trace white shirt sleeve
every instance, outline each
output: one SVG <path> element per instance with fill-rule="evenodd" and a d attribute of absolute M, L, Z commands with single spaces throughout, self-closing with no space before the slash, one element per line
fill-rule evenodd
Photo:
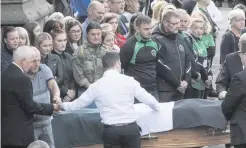
<path fill-rule="evenodd" d="M 215 5 L 213 1 L 211 1 L 209 7 L 208 5 L 207 10 L 213 20 L 216 24 L 218 24 L 222 22 L 222 13 L 220 11 Z"/>
<path fill-rule="evenodd" d="M 134 94 L 135 98 L 139 100 L 141 102 L 147 105 L 151 108 L 156 111 L 160 111 L 160 109 L 159 102 L 150 94 L 143 88 L 140 85 L 140 83 L 133 79 L 133 82 L 132 83 L 134 87 Z"/>
<path fill-rule="evenodd" d="M 75 100 L 71 102 L 65 102 L 62 104 L 62 108 L 67 111 L 70 111 L 79 110 L 87 106 L 93 102 L 95 98 L 94 97 L 92 92 L 92 88 L 90 86 L 80 97 Z"/>

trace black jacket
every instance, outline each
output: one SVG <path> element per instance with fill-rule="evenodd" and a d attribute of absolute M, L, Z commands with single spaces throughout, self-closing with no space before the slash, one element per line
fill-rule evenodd
<path fill-rule="evenodd" d="M 220 63 L 222 64 L 224 62 L 226 55 L 230 54 L 231 53 L 235 52 L 239 50 L 238 44 L 239 40 L 239 37 L 235 37 L 237 36 L 231 31 L 229 31 L 225 33 L 222 37 L 222 39 L 220 47 Z"/>
<path fill-rule="evenodd" d="M 156 90 L 156 71 L 157 53 L 159 49 L 158 44 L 152 40 L 151 39 L 147 40 L 142 39 L 140 35 L 134 35 L 124 44 L 120 51 L 120 56 L 121 64 L 125 74 L 134 77 L 141 85 L 141 86 L 147 90 Z"/>
<path fill-rule="evenodd" d="M 246 90 L 246 70 L 244 70 L 234 75 L 232 78 L 228 93 L 227 94 L 221 106 L 222 108 L 223 113 L 227 120 L 230 120 L 230 129 L 231 141 L 231 145 L 236 145 L 245 144 L 246 142 Z"/>
<path fill-rule="evenodd" d="M 160 45 L 160 49 L 158 53 L 158 58 L 156 70 L 157 72 L 157 87 L 159 91 L 173 91 L 177 89 L 180 85 L 180 82 L 184 80 L 188 83 L 190 81 L 191 71 L 190 73 L 191 67 L 191 65 L 187 50 L 185 47 L 185 43 L 182 37 L 178 34 L 170 34 L 166 32 L 162 28 L 160 24 L 154 28 L 153 34 L 152 36 L 154 41 L 155 41 Z"/>
<path fill-rule="evenodd" d="M 61 86 L 63 84 L 64 80 L 63 76 L 64 78 L 64 75 L 63 66 L 61 62 L 61 59 L 56 55 L 51 53 L 49 54 L 48 54 L 46 58 L 41 60 L 42 65 L 43 64 L 46 64 L 51 70 L 56 81 L 59 86 Z"/>
<path fill-rule="evenodd" d="M 32 142 L 34 141 L 33 122 L 33 114 L 46 115 L 51 115 L 53 112 L 53 104 L 47 104 L 37 103 L 33 101 L 33 90 L 31 80 L 22 72 L 20 68 L 13 64 L 11 64 L 6 70 L 2 72 L 1 77 L 2 82 L 1 93 L 1 111 L 2 127 L 1 125 L 2 133 L 2 145 L 24 146 L 28 146 Z"/>
<path fill-rule="evenodd" d="M 228 54 L 226 57 L 219 74 L 217 77 L 216 82 L 216 89 L 218 93 L 223 91 L 227 91 L 229 87 L 230 81 L 231 83 L 231 77 L 232 79 L 233 75 L 243 70 L 243 65 L 241 61 L 241 59 L 238 52 L 236 52 L 234 53 Z"/>
<path fill-rule="evenodd" d="M 2 71 L 8 68 L 8 66 L 12 63 L 13 57 L 13 51 L 12 51 L 6 47 L 6 44 L 2 44 L 1 48 L 2 46 L 1 55 L 1 71 Z"/>
<path fill-rule="evenodd" d="M 63 83 L 58 87 L 60 87 L 61 97 L 65 97 L 67 94 L 68 89 L 76 90 L 75 84 L 76 84 L 73 76 L 72 61 L 72 57 L 69 53 L 65 52 L 64 52 L 61 54 L 59 54 L 53 50 L 52 53 L 56 55 L 58 55 L 61 60 L 61 61 L 63 68 Z"/>

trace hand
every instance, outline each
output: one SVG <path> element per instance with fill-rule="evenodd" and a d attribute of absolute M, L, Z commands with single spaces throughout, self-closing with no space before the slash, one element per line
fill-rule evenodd
<path fill-rule="evenodd" d="M 186 88 L 182 87 L 178 87 L 177 89 L 181 94 L 185 94 Z"/>
<path fill-rule="evenodd" d="M 62 102 L 60 97 L 58 96 L 54 96 L 52 100 L 53 100 L 53 103 L 57 104 L 61 104 Z"/>
<path fill-rule="evenodd" d="M 69 97 L 72 99 L 75 98 L 76 92 L 73 90 L 68 90 L 67 95 Z"/>
<path fill-rule="evenodd" d="M 219 99 L 224 99 L 227 93 L 227 91 L 223 91 L 219 93 Z"/>
<path fill-rule="evenodd" d="M 187 88 L 188 84 L 186 81 L 181 81 L 181 86 L 179 86 L 185 89 Z"/>
<path fill-rule="evenodd" d="M 72 100 L 69 96 L 65 96 L 63 100 L 63 102 L 70 102 Z"/>
<path fill-rule="evenodd" d="M 59 104 L 53 104 L 53 108 L 54 108 L 53 112 L 59 112 L 61 109 L 61 104 L 57 105 Z"/>

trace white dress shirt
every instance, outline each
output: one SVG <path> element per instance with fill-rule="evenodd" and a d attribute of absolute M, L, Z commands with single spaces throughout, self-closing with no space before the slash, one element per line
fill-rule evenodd
<path fill-rule="evenodd" d="M 108 70 L 104 73 L 103 77 L 92 84 L 90 86 L 80 97 L 72 102 L 67 102 L 62 105 L 63 109 L 71 111 L 81 109 L 87 106 L 94 101 L 100 112 L 100 115 L 102 119 L 102 123 L 109 125 L 121 123 L 131 123 L 136 121 L 138 116 L 137 115 L 134 108 L 134 97 L 140 101 L 144 103 L 156 111 L 160 110 L 159 104 L 156 99 L 140 86 L 140 83 L 135 80 L 131 77 L 121 74 L 115 70 Z"/>

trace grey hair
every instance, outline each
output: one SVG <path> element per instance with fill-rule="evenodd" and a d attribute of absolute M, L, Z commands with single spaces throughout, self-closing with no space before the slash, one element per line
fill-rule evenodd
<path fill-rule="evenodd" d="M 229 26 L 232 27 L 233 26 L 235 22 L 235 18 L 239 16 L 240 17 L 241 17 L 245 18 L 245 14 L 243 10 L 239 9 L 235 9 L 231 11 L 230 11 L 228 16 Z"/>
<path fill-rule="evenodd" d="M 26 148 L 51 148 L 49 146 L 46 142 L 39 140 L 33 142 Z"/>
<path fill-rule="evenodd" d="M 14 51 L 13 56 L 13 61 L 19 61 L 25 59 L 29 59 L 35 56 L 35 52 L 34 51 L 31 47 L 27 46 L 21 46 L 19 47 Z"/>
<path fill-rule="evenodd" d="M 238 42 L 239 45 L 239 49 L 240 48 L 239 50 L 242 52 L 246 53 L 246 34 L 245 34 L 241 35 L 241 36 L 239 40 L 239 44 Z"/>

